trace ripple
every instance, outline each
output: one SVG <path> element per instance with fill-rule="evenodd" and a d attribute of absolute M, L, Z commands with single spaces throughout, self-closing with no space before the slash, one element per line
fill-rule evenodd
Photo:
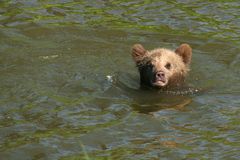
<path fill-rule="evenodd" d="M 0 70 L 1 74 L 0 83 L 0 157 L 7 159 L 85 159 L 140 159 L 213 159 L 237 159 L 239 155 L 239 123 L 239 32 L 239 2 L 235 0 L 228 2 L 187 1 L 183 0 L 171 1 L 104 1 L 48 1 L 13 1 L 7 0 L 0 3 Z M 144 89 L 140 87 L 138 71 L 131 58 L 130 49 L 134 43 L 142 43 L 148 49 L 159 47 L 175 48 L 181 43 L 189 43 L 193 49 L 193 58 L 191 66 L 191 70 L 186 82 L 188 86 L 174 90 L 161 91 L 152 89 Z"/>

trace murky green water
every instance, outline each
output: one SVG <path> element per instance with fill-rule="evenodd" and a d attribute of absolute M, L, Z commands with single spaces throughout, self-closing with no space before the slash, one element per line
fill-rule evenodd
<path fill-rule="evenodd" d="M 238 0 L 226 1 L 192 1 L 182 0 L 170 1 L 144 0 L 136 1 L 126 0 L 118 1 L 108 0 L 90 1 L 64 0 L 58 1 L 36 0 L 2 0 L 0 4 L 0 158 L 5 160 L 56 159 L 66 160 L 73 159 L 174 159 L 240 159 L 240 67 L 240 45 L 239 41 L 240 27 L 240 4 Z M 130 47 L 135 43 L 142 43 L 149 49 L 160 47 L 175 48 L 182 42 L 189 43 L 193 49 L 192 69 L 187 81 L 191 91 L 197 89 L 201 91 L 190 93 L 188 88 L 181 90 L 188 94 L 168 93 L 163 93 L 156 91 L 139 89 L 139 79 L 138 74 L 130 55 Z"/>

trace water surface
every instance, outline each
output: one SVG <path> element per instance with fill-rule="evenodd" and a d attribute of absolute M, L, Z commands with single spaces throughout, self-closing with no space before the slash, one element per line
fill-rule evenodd
<path fill-rule="evenodd" d="M 240 152 L 240 119 L 240 59 L 239 36 L 240 30 L 239 9 L 240 3 L 235 0 L 227 2 L 219 1 L 213 1 L 209 2 L 180 0 L 176 1 L 132 1 L 128 0 L 120 1 L 69 1 L 65 0 L 57 1 L 38 0 L 30 1 L 6 1 L 0 2 L 0 140 L 0 157 L 6 159 L 109 159 L 240 159 Z M 164 93 L 154 90 L 139 89 L 139 75 L 130 54 L 130 48 L 135 43 L 141 43 L 148 49 L 163 47 L 174 49 L 182 43 L 189 43 L 193 49 L 193 57 L 191 71 L 186 82 L 189 88 L 184 88 L 180 91 Z"/>

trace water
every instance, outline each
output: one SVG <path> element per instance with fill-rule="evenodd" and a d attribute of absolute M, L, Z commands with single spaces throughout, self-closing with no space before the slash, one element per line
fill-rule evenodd
<path fill-rule="evenodd" d="M 62 159 L 209 159 L 240 159 L 240 139 L 240 107 L 240 56 L 239 39 L 240 27 L 239 11 L 240 3 L 236 0 L 227 2 L 219 1 L 213 1 L 209 2 L 180 0 L 176 1 L 150 1 L 146 0 L 136 1 L 125 0 L 121 1 L 68 1 L 64 0 L 58 1 L 37 0 L 31 1 L 0 1 L 0 140 L 0 159 Z M 159 47 L 175 48 L 182 42 L 191 44 L 193 51 L 193 57 L 190 74 L 187 79 L 187 84 L 191 88 L 184 88 L 177 92 L 162 93 L 161 91 L 140 89 L 138 73 L 130 54 L 130 48 L 135 43 L 141 43 L 148 49 Z"/>

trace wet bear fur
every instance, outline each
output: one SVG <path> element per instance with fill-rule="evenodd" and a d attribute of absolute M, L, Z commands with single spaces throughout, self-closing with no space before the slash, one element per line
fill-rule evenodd
<path fill-rule="evenodd" d="M 148 51 L 140 44 L 135 44 L 132 48 L 132 56 L 138 68 L 140 75 L 140 80 L 141 86 L 146 86 L 160 88 L 162 89 L 182 85 L 190 69 L 189 68 L 191 62 L 192 54 L 192 48 L 187 44 L 182 44 L 174 51 L 169 49 L 163 48 L 159 48 Z"/>

